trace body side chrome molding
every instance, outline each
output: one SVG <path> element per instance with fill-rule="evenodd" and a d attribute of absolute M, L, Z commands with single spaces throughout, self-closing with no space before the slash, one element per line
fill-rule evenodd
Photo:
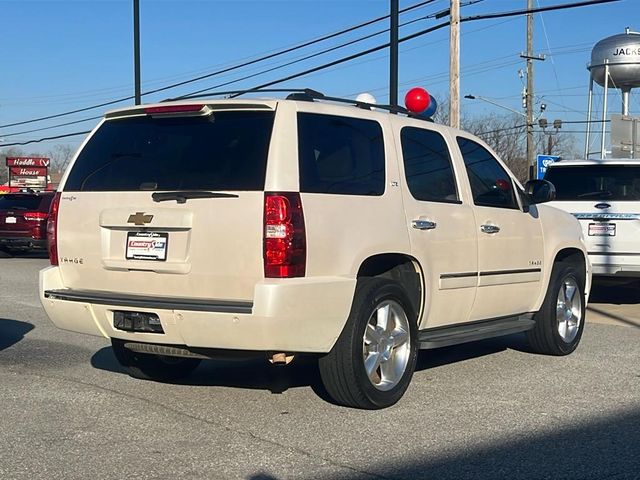
<path fill-rule="evenodd" d="M 571 213 L 574 217 L 580 220 L 636 220 L 640 219 L 640 214 L 636 213 L 604 213 L 594 212 L 592 213 Z"/>

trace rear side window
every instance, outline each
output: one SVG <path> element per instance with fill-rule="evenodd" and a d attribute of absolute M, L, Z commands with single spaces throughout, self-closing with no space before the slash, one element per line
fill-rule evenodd
<path fill-rule="evenodd" d="M 184 117 L 162 118 L 145 116 L 110 120 L 106 121 L 83 148 L 71 171 L 64 187 L 65 191 L 127 191 L 150 190 L 225 190 L 258 191 L 264 188 L 267 157 L 275 112 L 221 111 L 206 117 Z"/>
<path fill-rule="evenodd" d="M 454 174 L 447 145 L 443 137 L 438 133 L 434 131 L 411 127 L 404 127 L 401 132 L 401 140 L 406 180 L 412 196 L 418 200 L 440 202 L 459 203 Z"/>
<path fill-rule="evenodd" d="M 383 195 L 385 183 L 384 160 L 384 149 L 381 125 L 375 121 L 345 117 L 306 113 L 298 113 L 298 141 L 300 176 L 300 191 L 310 193 L 325 193 L 351 195 Z"/>
<path fill-rule="evenodd" d="M 553 183 L 556 189 L 556 200 L 595 200 L 636 201 L 640 200 L 640 166 L 600 165 L 595 166 L 581 165 L 582 166 L 548 168 L 545 179 Z"/>
<path fill-rule="evenodd" d="M 0 195 L 0 210 L 38 210 L 44 197 L 34 195 L 6 194 L 4 195 Z"/>

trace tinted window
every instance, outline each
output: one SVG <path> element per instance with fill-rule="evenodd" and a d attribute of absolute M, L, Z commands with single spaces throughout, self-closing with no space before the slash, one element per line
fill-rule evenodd
<path fill-rule="evenodd" d="M 480 206 L 485 206 L 509 208 L 519 208 L 514 194 L 513 183 L 508 173 L 498 162 L 489 151 L 477 143 L 458 136 L 457 141 L 460 148 L 470 181 L 474 203 Z"/>
<path fill-rule="evenodd" d="M 384 150 L 381 125 L 374 121 L 335 116 L 305 113 L 299 113 L 298 118 L 298 140 L 300 175 L 300 191 L 312 193 L 327 193 L 353 195 L 382 195 L 384 191 Z"/>
<path fill-rule="evenodd" d="M 448 148 L 443 137 L 437 132 L 418 128 L 406 127 L 401 130 L 401 140 L 405 171 L 408 187 L 413 197 L 419 200 L 443 202 L 457 202 L 458 198 L 454 173 L 452 167 Z"/>
<path fill-rule="evenodd" d="M 48 210 L 48 205 L 50 202 L 50 196 L 47 198 L 43 196 L 24 194 L 26 195 L 18 194 L 6 194 L 4 195 L 0 195 L 0 210 L 38 210 L 43 202 L 43 210 Z"/>
<path fill-rule="evenodd" d="M 594 200 L 598 199 L 609 200 L 640 200 L 640 166 L 620 166 L 608 165 L 586 166 L 581 166 L 548 168 L 545 179 L 553 183 L 556 189 L 556 200 Z"/>
<path fill-rule="evenodd" d="M 206 117 L 155 118 L 146 116 L 111 120 L 104 123 L 83 149 L 73 167 L 65 186 L 66 191 L 191 190 L 263 190 L 268 152 L 274 112 L 223 111 Z"/>

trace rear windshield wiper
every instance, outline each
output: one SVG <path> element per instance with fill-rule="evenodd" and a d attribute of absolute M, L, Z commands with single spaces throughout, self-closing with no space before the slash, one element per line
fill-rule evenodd
<path fill-rule="evenodd" d="M 596 191 L 592 191 L 583 193 L 578 195 L 577 197 L 580 198 L 590 197 L 595 198 L 605 198 L 613 196 L 612 192 L 608 190 L 600 190 Z"/>
<path fill-rule="evenodd" d="M 151 195 L 154 202 L 159 202 L 175 200 L 179 203 L 185 203 L 188 199 L 211 198 L 238 198 L 238 194 L 234 194 L 206 191 L 176 191 L 172 192 L 156 192 Z"/>

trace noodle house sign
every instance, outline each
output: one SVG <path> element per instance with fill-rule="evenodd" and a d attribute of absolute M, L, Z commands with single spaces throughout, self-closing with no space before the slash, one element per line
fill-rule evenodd
<path fill-rule="evenodd" d="M 47 188 L 48 168 L 50 164 L 50 159 L 45 157 L 6 157 L 6 165 L 9 170 L 9 188 L 24 188 L 43 189 Z"/>

